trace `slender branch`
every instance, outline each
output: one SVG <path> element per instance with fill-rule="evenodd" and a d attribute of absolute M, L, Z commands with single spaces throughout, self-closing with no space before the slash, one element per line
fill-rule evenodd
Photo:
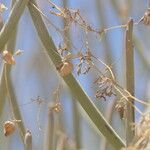
<path fill-rule="evenodd" d="M 63 77 L 63 78 L 66 83 L 70 89 L 72 93 L 77 99 L 90 118 L 99 130 L 114 147 L 119 150 L 119 149 L 125 145 L 123 141 L 121 139 L 108 123 L 99 111 L 95 106 L 94 104 L 87 95 L 81 87 L 79 83 L 77 81 L 72 74 L 67 75 L 69 76 Z M 56 48 L 52 39 L 49 35 L 45 25 L 40 14 L 31 3 L 33 3 L 35 6 L 36 4 L 34 0 L 30 0 L 30 2 L 28 5 L 29 10 L 36 29 L 39 36 L 43 44 L 48 55 L 55 65 L 57 65 L 57 63 L 61 61 L 61 59 L 57 52 Z"/>
<path fill-rule="evenodd" d="M 13 119 L 20 120 L 22 121 L 18 123 L 17 124 L 22 141 L 24 140 L 25 130 L 25 129 L 19 108 L 17 101 L 16 96 L 13 89 L 14 89 L 12 84 L 11 77 L 11 66 L 7 66 L 9 65 L 5 66 L 5 74 L 6 86 L 6 90 L 8 94 L 9 101 L 11 112 L 12 110 Z M 14 31 L 10 36 L 7 43 L 7 47 L 6 48 L 12 52 L 14 51 L 16 43 L 17 26 L 17 23 L 15 27 L 14 26 Z M 14 4 L 15 4 L 15 0 L 12 0 L 12 9 Z"/>
<path fill-rule="evenodd" d="M 74 133 L 77 150 L 78 149 L 82 148 L 81 147 L 81 141 L 82 143 L 81 138 L 81 123 L 79 113 L 78 105 L 76 99 L 72 98 L 73 101 L 72 102 L 73 107 L 72 105 L 73 113 L 73 121 Z"/>
<path fill-rule="evenodd" d="M 4 62 L 2 62 L 0 68 L 0 117 L 1 115 L 4 107 L 6 94 L 6 89 L 4 79 Z M 3 25 L 3 19 L 1 15 L 0 16 L 0 31 L 2 29 Z"/>
<path fill-rule="evenodd" d="M 134 57 L 133 44 L 132 40 L 133 24 L 133 20 L 131 19 L 128 23 L 128 25 L 126 31 L 126 83 L 127 91 L 129 91 L 131 95 L 134 95 Z M 129 101 L 133 104 L 127 103 L 126 116 L 126 141 L 128 146 L 131 142 L 134 136 L 134 132 L 132 128 L 131 129 L 131 124 L 134 123 L 134 107 L 131 105 L 134 105 L 134 99 L 129 98 Z"/>
<path fill-rule="evenodd" d="M 8 20 L 4 25 L 0 33 L 0 52 L 2 51 L 9 38 L 13 32 L 15 32 L 14 30 L 16 26 L 17 25 L 20 18 L 25 8 L 25 7 L 29 0 L 18 0 L 14 5 L 10 13 L 9 19 Z"/>
<path fill-rule="evenodd" d="M 19 131 L 19 132 L 21 136 L 22 141 L 24 140 L 25 130 L 24 124 L 23 124 L 20 110 L 19 110 L 15 94 L 13 90 L 11 89 L 14 89 L 12 85 L 12 82 L 9 76 L 10 74 L 10 70 L 7 65 L 6 67 L 5 65 L 6 70 L 5 70 L 6 72 L 5 73 L 6 87 L 8 94 L 8 96 L 9 100 L 12 113 L 13 117 L 13 119 L 17 120 L 21 120 L 21 122 L 17 123 Z"/>

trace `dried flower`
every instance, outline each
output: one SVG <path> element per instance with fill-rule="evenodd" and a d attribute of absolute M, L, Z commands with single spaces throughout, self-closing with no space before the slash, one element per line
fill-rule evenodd
<path fill-rule="evenodd" d="M 100 78 L 96 79 L 97 80 L 93 82 L 96 83 L 97 83 L 99 89 L 97 90 L 95 96 L 97 98 L 101 98 L 99 99 L 103 98 L 106 102 L 106 97 L 111 97 L 113 94 L 115 96 L 116 95 L 113 88 L 113 85 L 110 79 L 106 77 L 98 77 Z"/>
<path fill-rule="evenodd" d="M 3 58 L 7 64 L 14 65 L 16 63 L 14 58 L 12 54 L 6 50 L 4 50 L 2 54 Z"/>
<path fill-rule="evenodd" d="M 4 124 L 4 135 L 7 136 L 12 134 L 15 130 L 16 129 L 15 124 L 13 121 L 6 121 Z"/>

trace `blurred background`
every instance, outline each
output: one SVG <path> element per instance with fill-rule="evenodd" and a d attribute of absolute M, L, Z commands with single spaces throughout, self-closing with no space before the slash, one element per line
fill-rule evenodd
<path fill-rule="evenodd" d="M 105 139 L 97 130 L 77 101 L 77 100 L 73 98 L 64 82 L 61 80 L 52 63 L 44 52 L 43 47 L 37 34 L 27 8 L 26 8 L 19 22 L 17 30 L 17 37 L 15 50 L 19 49 L 23 50 L 23 54 L 16 58 L 16 65 L 12 66 L 11 73 L 13 84 L 13 88 L 22 116 L 25 127 L 32 132 L 33 140 L 33 150 L 38 150 L 45 149 L 44 147 L 47 136 L 47 129 L 48 121 L 51 121 L 48 115 L 48 105 L 53 102 L 58 98 L 61 104 L 61 111 L 54 113 L 54 130 L 58 132 L 56 136 L 55 145 L 57 145 L 58 137 L 66 137 L 65 145 L 65 149 L 72 150 L 72 149 L 89 150 L 114 150 Z M 125 87 L 125 30 L 121 28 L 109 30 L 102 39 L 93 32 L 89 32 L 87 33 L 81 28 L 78 25 L 72 24 L 69 31 L 61 35 L 44 17 L 43 19 L 57 47 L 64 44 L 65 39 L 64 36 L 72 43 L 69 48 L 71 52 L 76 53 L 74 46 L 79 50 L 82 49 L 84 52 L 87 41 L 92 53 L 109 65 L 111 65 L 117 80 L 121 86 Z M 53 0 L 54 3 L 61 7 L 67 7 L 75 10 L 79 9 L 81 15 L 87 23 L 95 29 L 102 29 L 127 23 L 130 18 L 133 18 L 134 22 L 138 22 L 145 12 L 148 7 L 149 0 L 83 0 L 69 1 L 71 0 Z M 134 26 L 134 32 L 135 72 L 135 96 L 147 102 L 150 96 L 149 91 L 150 84 L 149 80 L 150 68 L 150 61 L 149 57 L 150 53 L 149 49 L 150 45 L 150 27 L 139 24 L 138 26 Z M 75 66 L 73 73 L 84 89 L 90 97 L 97 107 L 111 124 L 116 131 L 123 139 L 125 138 L 124 121 L 120 119 L 119 114 L 115 111 L 114 107 L 118 97 L 113 97 L 109 98 L 105 101 L 102 99 L 96 99 L 95 96 L 96 88 L 93 83 L 97 76 L 96 72 L 91 71 L 86 75 L 77 76 L 77 71 Z M 0 108 L 0 149 L 7 150 L 24 150 L 23 145 L 17 130 L 11 135 L 5 138 L 3 131 L 3 126 L 4 122 L 11 119 L 11 112 L 9 106 L 7 95 L 2 94 L 0 98 L 1 103 Z M 49 12 L 54 9 L 47 0 L 37 0 L 39 8 L 47 17 L 55 25 L 61 29 L 63 29 L 66 22 L 60 17 L 54 15 Z M 7 22 L 11 7 L 11 0 L 0 0 L 8 9 L 2 15 L 4 22 Z M 136 104 L 139 109 L 146 111 L 145 107 L 140 104 Z M 40 105 L 37 101 L 38 96 L 44 101 Z M 136 122 L 140 117 L 136 112 Z M 74 61 L 72 62 L 75 64 L 78 62 Z M 59 88 L 59 92 L 57 92 L 58 86 Z"/>

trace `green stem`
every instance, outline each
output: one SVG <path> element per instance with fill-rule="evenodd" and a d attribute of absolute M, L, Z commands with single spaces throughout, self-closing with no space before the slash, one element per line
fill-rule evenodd
<path fill-rule="evenodd" d="M 0 76 L 0 117 L 2 114 L 5 103 L 6 95 L 6 88 L 5 84 L 4 80 L 5 82 L 4 77 L 4 63 L 3 61 L 1 65 Z"/>
<path fill-rule="evenodd" d="M 86 94 L 72 74 L 69 74 L 69 75 L 63 78 L 72 93 L 76 98 L 79 102 L 88 115 L 95 125 L 99 130 L 114 147 L 119 150 L 121 147 L 125 146 L 124 142 L 121 139 L 108 123 L 99 111 L 95 106 L 94 104 Z M 57 65 L 58 62 L 61 62 L 61 59 L 57 52 L 57 50 L 51 37 L 50 37 L 45 25 L 39 12 L 33 5 L 37 6 L 35 1 L 34 0 L 30 0 L 30 2 L 28 5 L 29 11 L 38 34 L 48 55 L 55 65 Z"/>
<path fill-rule="evenodd" d="M 5 103 L 6 93 L 6 89 L 4 79 L 4 62 L 1 63 L 0 74 L 0 116 L 1 116 Z M 3 19 L 1 15 L 0 16 L 0 31 L 2 29 L 3 25 Z"/>
<path fill-rule="evenodd" d="M 14 92 L 14 90 L 11 79 L 11 69 L 12 67 L 7 65 L 6 67 L 5 65 L 6 69 L 5 75 L 6 83 L 6 87 L 9 97 L 10 105 L 11 111 L 12 109 L 12 114 L 14 118 L 14 119 L 21 120 L 21 122 L 17 123 L 19 131 L 19 132 L 21 136 L 22 142 L 24 139 L 25 133 L 25 129 L 22 118 L 21 114 L 17 101 L 16 96 Z M 16 41 L 17 29 L 17 25 L 19 24 L 16 24 L 15 28 L 14 26 L 14 31 L 10 36 L 7 43 L 7 50 L 8 50 L 13 53 L 15 49 Z M 12 0 L 12 9 L 14 8 L 13 5 L 14 5 L 16 0 Z"/>
<path fill-rule="evenodd" d="M 134 57 L 133 44 L 132 39 L 133 25 L 133 21 L 132 19 L 128 22 L 126 32 L 126 83 L 127 91 L 129 91 L 134 97 Z M 134 110 L 133 106 L 129 103 L 127 101 L 126 122 L 126 141 L 128 146 L 131 142 L 134 136 L 134 132 L 131 126 L 132 123 L 134 123 Z M 129 99 L 133 105 L 134 105 L 134 101 L 133 99 Z"/>
<path fill-rule="evenodd" d="M 5 73 L 6 87 L 8 94 L 9 102 L 11 110 L 13 117 L 12 119 L 19 120 L 21 120 L 21 122 L 17 123 L 18 129 L 21 136 L 22 142 L 24 139 L 25 133 L 25 129 L 21 115 L 21 113 L 19 109 L 15 94 L 13 88 L 14 90 L 13 84 L 12 86 L 12 82 L 10 78 L 10 66 L 5 66 L 6 70 L 5 68 Z"/>
<path fill-rule="evenodd" d="M 54 143 L 55 131 L 53 130 L 55 130 L 54 126 L 55 128 L 54 117 L 54 113 L 52 108 L 52 104 L 49 104 L 48 115 L 48 122 L 46 126 L 47 130 L 45 136 L 46 137 L 45 140 L 44 150 L 52 150 L 54 147 Z"/>
<path fill-rule="evenodd" d="M 14 30 L 17 25 L 20 18 L 25 8 L 25 7 L 29 0 L 19 0 L 17 1 L 16 1 L 10 13 L 9 19 L 8 20 L 4 25 L 0 33 L 0 53 L 4 48 L 4 47 L 12 33 L 16 31 Z"/>
<path fill-rule="evenodd" d="M 73 107 L 72 105 L 73 113 L 73 120 L 74 132 L 76 145 L 77 149 L 80 149 L 81 147 L 81 123 L 80 125 L 81 121 L 80 123 L 80 117 L 79 113 L 78 104 L 75 98 L 73 98 L 73 103 L 72 101 Z"/>

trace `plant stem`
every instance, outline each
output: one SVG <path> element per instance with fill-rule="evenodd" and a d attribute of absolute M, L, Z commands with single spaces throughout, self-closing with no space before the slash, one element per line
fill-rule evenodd
<path fill-rule="evenodd" d="M 52 104 L 49 104 L 48 113 L 48 122 L 46 126 L 47 130 L 45 135 L 45 139 L 44 150 L 52 150 L 54 147 L 54 142 L 55 133 L 54 129 L 55 131 L 54 125 L 55 127 L 54 118 L 54 113 L 52 108 Z"/>
<path fill-rule="evenodd" d="M 25 150 L 32 150 L 32 135 L 30 131 L 28 130 L 25 135 L 24 142 L 25 146 Z"/>
<path fill-rule="evenodd" d="M 99 111 L 95 106 L 94 104 L 87 95 L 81 87 L 79 83 L 77 81 L 72 74 L 67 75 L 69 76 L 63 77 L 63 78 L 72 93 L 76 98 L 79 102 L 88 115 L 95 125 L 99 130 L 114 147 L 118 150 L 125 145 L 123 141 L 121 139 L 108 123 Z M 33 5 L 37 6 L 35 1 L 34 0 L 30 0 L 30 2 L 28 5 L 29 11 L 38 34 L 38 35 L 42 42 L 49 57 L 53 62 L 56 66 L 60 61 L 61 63 L 61 59 L 57 52 L 57 50 L 51 37 L 50 37 L 45 25 L 39 12 Z"/>
<path fill-rule="evenodd" d="M 16 1 L 10 13 L 9 19 L 8 20 L 4 25 L 0 33 L 0 52 L 2 51 L 9 38 L 13 32 L 15 32 L 14 30 L 16 26 L 17 25 L 20 18 L 25 8 L 25 7 L 29 0 L 19 0 L 17 1 Z"/>
<path fill-rule="evenodd" d="M 18 106 L 15 94 L 13 89 L 14 89 L 12 85 L 12 82 L 10 78 L 10 70 L 9 66 L 5 66 L 6 69 L 5 72 L 6 70 L 5 74 L 6 84 L 6 88 L 8 93 L 10 105 L 10 107 L 12 111 L 13 118 L 11 119 L 20 120 L 22 121 L 18 123 L 17 122 L 19 132 L 21 136 L 22 141 L 24 140 L 25 130 L 25 129 L 21 115 L 21 113 Z"/>
<path fill-rule="evenodd" d="M 72 105 L 73 113 L 73 121 L 74 133 L 77 150 L 78 149 L 82 148 L 81 147 L 81 124 L 80 117 L 79 113 L 78 104 L 75 98 L 72 98 L 72 103 L 73 107 Z"/>
<path fill-rule="evenodd" d="M 9 65 L 5 66 L 6 70 L 5 71 L 6 87 L 10 104 L 10 109 L 11 107 L 13 117 L 15 117 L 12 119 L 21 120 L 21 122 L 17 123 L 17 124 L 19 131 L 22 141 L 24 141 L 25 131 L 25 129 L 22 118 L 17 101 L 16 96 L 14 92 L 14 90 L 11 79 L 11 67 L 12 66 Z M 17 23 L 15 27 L 14 26 L 14 30 L 13 32 L 10 36 L 7 43 L 7 50 L 11 51 L 13 54 L 14 49 L 15 50 L 16 41 L 17 27 Z M 15 4 L 15 0 L 12 0 L 12 9 L 14 4 Z"/>
<path fill-rule="evenodd" d="M 127 91 L 129 91 L 134 97 L 134 57 L 133 44 L 132 40 L 133 24 L 133 19 L 132 19 L 128 22 L 126 32 L 126 85 Z M 126 116 L 126 142 L 128 146 L 131 142 L 134 136 L 134 132 L 131 126 L 132 123 L 134 123 L 134 110 L 133 106 L 129 103 L 127 101 Z M 134 106 L 134 100 L 130 98 L 129 100 Z"/>
<path fill-rule="evenodd" d="M 81 131 L 82 129 L 80 127 L 80 118 L 79 113 L 78 104 L 76 99 L 72 98 L 72 102 L 71 100 L 72 105 L 73 121 L 74 136 L 77 149 L 80 149 L 81 147 Z M 66 28 L 67 27 L 67 30 L 64 30 L 64 36 L 63 34 L 64 39 L 64 43 L 66 44 L 68 50 L 71 50 L 71 44 L 70 40 L 71 42 L 70 33 L 70 28 L 68 28 L 69 20 L 64 18 L 63 21 L 63 28 Z M 69 7 L 69 0 L 63 0 L 63 7 L 65 8 Z"/>
<path fill-rule="evenodd" d="M 5 104 L 6 92 L 5 82 L 3 81 L 5 81 L 4 78 L 4 62 L 2 62 L 0 68 L 0 117 L 1 115 Z M 1 15 L 0 16 L 0 31 L 2 29 L 3 25 L 3 19 Z"/>

